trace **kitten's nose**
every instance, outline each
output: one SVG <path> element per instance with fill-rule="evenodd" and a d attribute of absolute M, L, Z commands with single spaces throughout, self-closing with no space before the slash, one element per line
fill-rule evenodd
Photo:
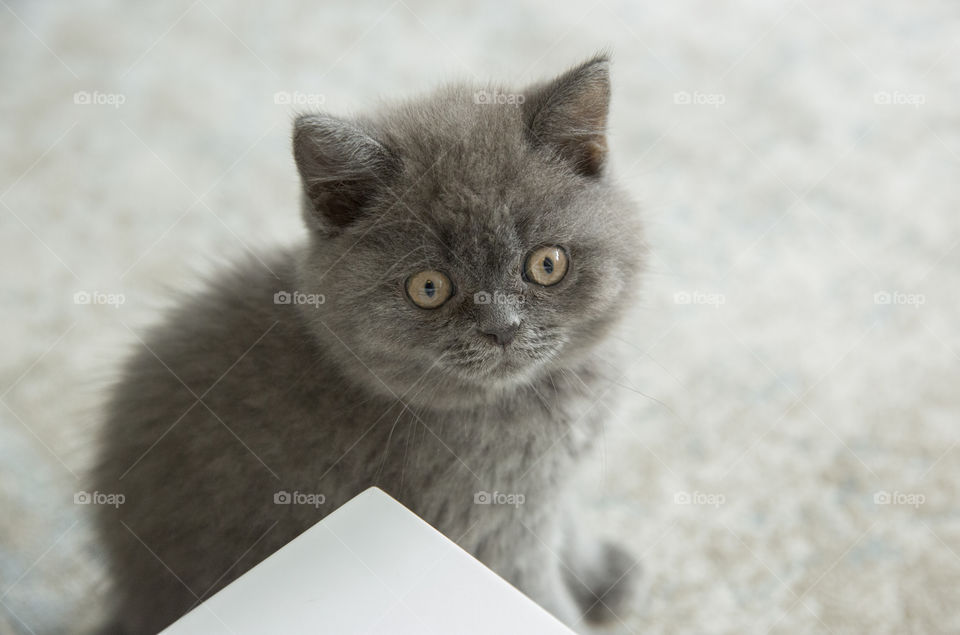
<path fill-rule="evenodd" d="M 494 328 L 479 329 L 480 333 L 499 345 L 504 346 L 509 345 L 514 339 L 520 323 L 511 323 L 511 324 Z"/>

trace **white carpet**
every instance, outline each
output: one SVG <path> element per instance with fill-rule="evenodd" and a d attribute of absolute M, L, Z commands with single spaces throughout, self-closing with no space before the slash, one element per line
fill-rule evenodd
<path fill-rule="evenodd" d="M 100 389 L 134 339 L 129 331 L 152 321 L 169 288 L 195 284 L 196 274 L 253 247 L 293 241 L 301 234 L 289 140 L 291 106 L 274 103 L 279 91 L 341 113 L 366 108 L 378 98 L 411 94 L 452 76 L 528 80 L 552 74 L 605 46 L 614 52 L 612 134 L 617 173 L 645 204 L 654 254 L 643 307 L 623 338 L 637 353 L 624 382 L 652 398 L 617 387 L 628 403 L 607 434 L 602 495 L 583 513 L 643 554 L 651 590 L 644 609 L 623 619 L 637 633 L 960 632 L 960 391 L 960 213 L 960 7 L 948 2 L 629 2 L 512 3 L 512 9 L 465 2 L 352 2 L 337 10 L 310 1 L 243 8 L 217 0 L 170 3 L 30 3 L 5 0 L 0 10 L 0 252 L 3 256 L 0 396 L 0 632 L 81 632 L 97 621 L 100 569 L 75 490 L 90 453 Z M 78 290 L 125 295 L 123 306 L 74 304 Z M 92 104 L 74 103 L 77 91 L 88 91 Z M 873 502 L 879 491 L 890 492 L 891 505 Z"/>

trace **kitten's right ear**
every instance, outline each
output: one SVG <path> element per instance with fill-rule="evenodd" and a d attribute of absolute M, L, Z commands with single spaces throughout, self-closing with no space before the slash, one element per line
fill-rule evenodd
<path fill-rule="evenodd" d="M 600 54 L 549 82 L 531 87 L 523 106 L 527 121 L 527 130 L 535 146 L 547 148 L 574 168 L 579 173 L 589 176 L 599 176 L 605 163 L 607 154 L 606 130 L 610 98 L 609 59 L 606 54 Z"/>
<path fill-rule="evenodd" d="M 362 215 L 365 206 L 376 193 L 382 190 L 398 170 L 398 163 L 385 146 L 355 124 L 325 114 L 304 114 L 295 119 L 293 138 L 293 153 L 301 179 L 305 197 L 309 207 L 305 215 L 308 226 L 312 229 L 330 233 L 346 227 Z"/>

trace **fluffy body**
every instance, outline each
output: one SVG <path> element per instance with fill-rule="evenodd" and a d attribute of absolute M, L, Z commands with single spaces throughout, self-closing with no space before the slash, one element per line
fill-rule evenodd
<path fill-rule="evenodd" d="M 607 61 L 598 57 L 551 81 L 528 88 L 522 107 L 477 103 L 475 87 L 457 85 L 348 123 L 322 114 L 300 116 L 294 130 L 294 152 L 303 181 L 308 239 L 296 248 L 237 265 L 166 316 L 128 361 L 110 402 L 95 490 L 125 494 L 125 505 L 98 509 L 99 527 L 108 549 L 118 600 L 117 625 L 129 632 L 158 631 L 364 489 L 379 486 L 567 623 L 581 629 L 626 609 L 636 568 L 627 552 L 577 533 L 569 486 L 599 438 L 606 409 L 598 406 L 616 347 L 605 337 L 631 303 L 643 260 L 643 242 L 635 206 L 612 184 L 604 163 L 607 96 Z M 437 310 L 413 306 L 403 287 L 410 274 L 427 269 L 442 271 L 455 283 L 455 296 Z M 545 288 L 523 279 L 524 257 L 542 245 L 563 245 L 571 259 L 562 282 Z M 520 493 L 522 506 L 473 504 L 477 491 Z M 273 503 L 277 491 L 323 494 L 322 506 Z M 509 347 L 492 343 L 482 332 L 509 323 L 517 327 Z M 313 294 L 323 302 L 282 304 L 274 300 L 278 292 Z M 477 303 L 479 291 L 511 298 L 509 302 Z"/>

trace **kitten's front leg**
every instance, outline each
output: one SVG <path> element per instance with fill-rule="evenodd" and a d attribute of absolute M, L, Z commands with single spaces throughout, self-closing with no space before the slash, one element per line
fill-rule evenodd
<path fill-rule="evenodd" d="M 607 541 L 587 537 L 571 524 L 563 553 L 564 562 L 563 572 L 566 585 L 578 604 L 580 614 L 588 624 L 600 625 L 623 620 L 630 611 L 639 601 L 639 581 L 642 571 L 639 561 L 623 547 Z"/>

